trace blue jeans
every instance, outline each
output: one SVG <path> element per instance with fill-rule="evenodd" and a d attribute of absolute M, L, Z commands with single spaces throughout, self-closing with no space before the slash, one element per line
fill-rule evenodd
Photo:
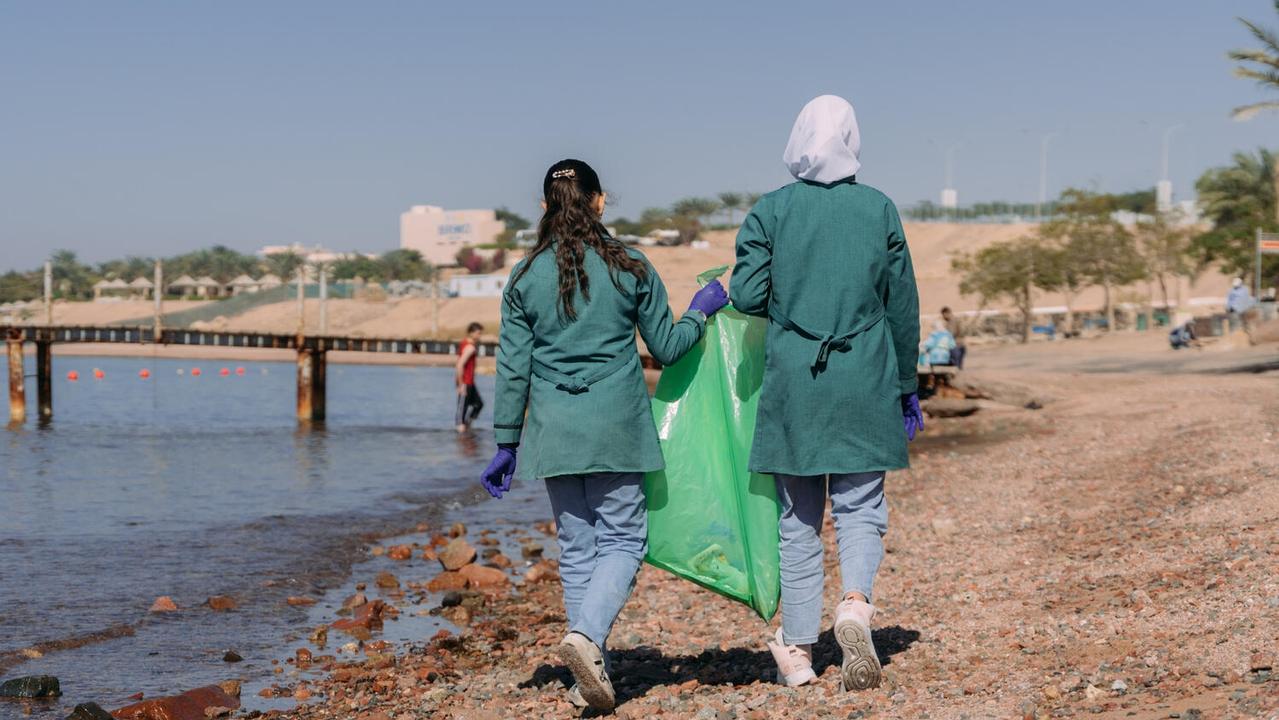
<path fill-rule="evenodd" d="M 632 591 L 637 573 L 646 551 L 647 518 L 641 473 L 594 473 L 546 478 L 545 482 L 557 525 L 557 538 L 560 548 L 560 575 L 569 630 L 583 634 L 603 649 L 613 624 Z"/>
<path fill-rule="evenodd" d="M 824 576 L 821 534 L 827 495 L 827 477 L 776 475 L 775 480 L 782 513 L 779 519 L 783 640 L 786 644 L 800 645 L 817 642 L 821 624 Z M 883 493 L 884 472 L 829 475 L 829 491 L 839 553 L 843 593 L 858 592 L 871 601 L 873 582 L 884 553 L 882 539 L 887 529 L 887 507 Z"/>

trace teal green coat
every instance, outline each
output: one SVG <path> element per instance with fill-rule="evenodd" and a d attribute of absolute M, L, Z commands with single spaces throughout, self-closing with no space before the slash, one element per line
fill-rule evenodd
<path fill-rule="evenodd" d="M 654 358 L 664 365 L 673 364 L 702 337 L 706 320 L 699 312 L 690 312 L 674 323 L 663 282 L 644 256 L 634 249 L 627 252 L 644 262 L 649 272 L 643 282 L 626 273 L 617 276 L 620 288 L 614 285 L 605 262 L 588 247 L 584 259 L 591 294 L 589 303 L 576 293 L 577 320 L 567 323 L 558 311 L 558 272 L 553 249 L 516 265 L 510 277 L 515 278 L 527 263 L 530 269 L 517 281 L 509 283 L 503 297 L 494 416 L 495 435 L 499 443 L 521 443 L 517 473 L 524 479 L 597 472 L 648 472 L 665 468 L 636 342 L 636 328 Z M 611 372 L 589 386 L 584 380 Z"/>
<path fill-rule="evenodd" d="M 750 463 L 751 471 L 803 475 L 881 471 L 909 466 L 900 395 L 917 391 L 916 362 L 919 337 L 918 295 L 910 256 L 896 207 L 884 194 L 852 179 L 830 185 L 796 182 L 764 196 L 752 209 L 739 232 L 730 295 L 734 306 L 742 312 L 769 317 L 765 369 Z"/>

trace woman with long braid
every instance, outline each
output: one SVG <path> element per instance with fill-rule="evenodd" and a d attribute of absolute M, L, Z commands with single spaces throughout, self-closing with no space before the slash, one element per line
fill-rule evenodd
<path fill-rule="evenodd" d="M 498 450 L 481 483 L 496 498 L 509 490 L 518 465 L 520 478 L 544 480 L 557 524 L 564 601 L 569 630 L 558 650 L 577 681 L 570 695 L 577 702 L 607 711 L 614 706 L 614 695 L 603 654 L 611 627 L 630 594 L 646 548 L 646 514 L 642 474 L 665 467 L 634 335 L 637 328 L 653 358 L 665 365 L 673 364 L 701 338 L 707 318 L 727 304 L 726 292 L 717 280 L 698 291 L 683 318 L 674 323 L 663 282 L 643 255 L 612 238 L 601 222 L 606 199 L 596 172 L 583 161 L 568 159 L 553 164 L 543 180 L 545 212 L 538 227 L 538 243 L 514 269 L 503 297 L 494 417 Z"/>

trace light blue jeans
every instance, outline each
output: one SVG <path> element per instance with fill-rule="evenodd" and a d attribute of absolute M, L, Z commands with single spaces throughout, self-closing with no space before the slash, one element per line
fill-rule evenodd
<path fill-rule="evenodd" d="M 775 480 L 782 513 L 779 519 L 783 640 L 787 644 L 800 645 L 817 642 L 821 624 L 824 575 L 821 533 L 827 497 L 827 477 L 776 475 Z M 873 582 L 884 554 L 882 538 L 887 529 L 888 514 L 883 490 L 884 472 L 829 475 L 829 491 L 839 553 L 843 593 L 858 592 L 871 601 Z"/>
<path fill-rule="evenodd" d="M 546 478 L 545 482 L 557 525 L 557 537 L 560 548 L 560 575 L 569 630 L 581 633 L 604 649 L 613 623 L 633 590 L 635 578 L 646 551 L 647 519 L 641 473 L 594 473 Z"/>

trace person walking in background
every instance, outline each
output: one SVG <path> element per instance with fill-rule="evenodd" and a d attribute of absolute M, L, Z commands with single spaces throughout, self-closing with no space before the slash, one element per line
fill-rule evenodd
<path fill-rule="evenodd" d="M 1249 290 L 1241 278 L 1235 277 L 1232 282 L 1232 287 L 1227 296 L 1225 306 L 1231 330 L 1246 327 L 1244 314 L 1254 306 L 1254 301 Z"/>
<path fill-rule="evenodd" d="M 484 328 L 479 322 L 471 322 L 467 328 L 467 335 L 460 344 L 458 350 L 458 358 L 455 369 L 455 380 L 457 395 L 457 407 L 455 415 L 456 428 L 459 433 L 467 432 L 484 407 L 483 400 L 475 384 L 475 370 L 478 353 L 478 344 Z"/>
<path fill-rule="evenodd" d="M 828 488 L 838 543 L 843 592 L 834 617 L 834 635 L 843 652 L 841 679 L 846 691 L 878 686 L 882 670 L 871 640 L 872 585 L 883 555 L 882 537 L 887 530 L 884 471 L 908 466 L 907 443 L 923 425 L 917 395 L 916 356 L 919 333 L 918 297 L 911 260 L 897 210 L 886 195 L 858 181 L 860 136 L 853 107 L 841 98 L 828 95 L 815 98 L 798 114 L 783 159 L 796 181 L 764 196 L 751 210 L 738 235 L 730 295 L 736 310 L 768 318 L 765 370 L 749 469 L 774 475 L 781 508 L 780 529 L 782 626 L 768 645 L 777 663 L 779 679 L 792 687 L 816 681 L 810 653 L 821 626 L 824 577 L 821 534 Z"/>
<path fill-rule="evenodd" d="M 941 309 L 941 316 L 954 342 L 955 346 L 951 353 L 950 364 L 962 370 L 966 352 L 966 346 L 962 323 L 947 306 Z"/>
<path fill-rule="evenodd" d="M 609 711 L 614 705 L 614 691 L 605 665 L 606 641 L 615 620 L 629 596 L 646 549 L 647 522 L 642 474 L 665 467 L 635 338 L 637 328 L 652 356 L 664 366 L 675 363 L 704 335 L 706 319 L 728 303 L 724 287 L 716 280 L 698 291 L 684 316 L 674 322 L 663 283 L 643 254 L 616 241 L 601 224 L 606 198 L 595 170 L 582 161 L 569 159 L 552 164 L 543 181 L 544 214 L 538 226 L 538 243 L 515 268 L 503 296 L 494 426 L 499 449 L 480 481 L 495 499 L 510 489 L 517 467 L 517 452 L 523 440 L 525 462 L 518 465 L 521 478 L 544 480 L 556 522 L 563 596 L 569 631 L 557 649 L 576 680 L 569 697 L 575 703 Z"/>

